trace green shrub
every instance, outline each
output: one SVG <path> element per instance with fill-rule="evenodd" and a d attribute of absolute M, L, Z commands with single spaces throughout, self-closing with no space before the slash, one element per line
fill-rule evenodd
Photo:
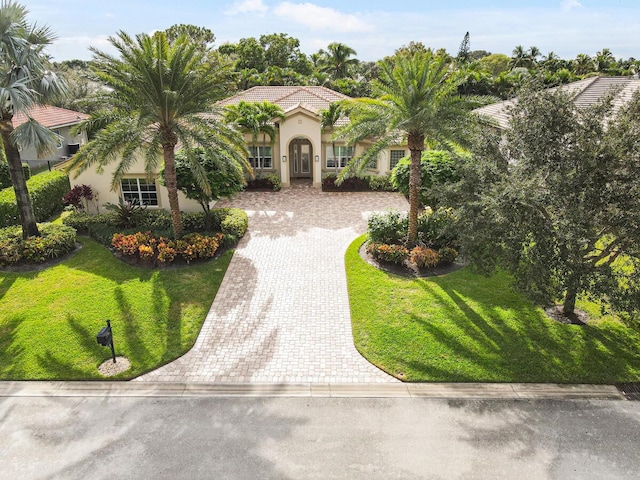
<path fill-rule="evenodd" d="M 273 191 L 280 191 L 282 187 L 280 175 L 271 173 L 273 174 L 268 174 L 265 178 L 271 183 Z"/>
<path fill-rule="evenodd" d="M 458 255 L 458 251 L 450 247 L 442 247 L 438 252 L 440 259 L 440 264 L 451 264 L 457 259 Z"/>
<path fill-rule="evenodd" d="M 67 175 L 57 171 L 51 171 L 34 176 L 27 181 L 27 187 L 29 192 L 36 221 L 42 222 L 63 209 L 62 197 L 70 190 L 69 179 Z M 13 188 L 6 188 L 0 192 L 0 227 L 20 224 L 19 215 Z"/>
<path fill-rule="evenodd" d="M 417 246 L 412 249 L 410 253 L 410 261 L 415 264 L 419 268 L 431 268 L 436 266 L 440 261 L 439 253 L 430 248 L 421 246 Z"/>
<path fill-rule="evenodd" d="M 419 243 L 438 250 L 444 247 L 450 247 L 454 248 L 458 245 L 457 224 L 457 220 L 451 209 L 440 208 L 434 211 L 428 209 L 418 217 L 418 239 Z"/>
<path fill-rule="evenodd" d="M 245 211 L 237 208 L 221 208 L 219 209 L 214 209 L 210 212 L 214 218 L 214 226 L 219 226 L 219 230 L 226 235 L 227 233 L 239 238 L 243 237 L 248 227 L 248 217 Z"/>
<path fill-rule="evenodd" d="M 69 226 L 47 223 L 39 224 L 40 237 L 30 237 L 25 240 L 22 239 L 21 226 L 12 226 L 0 229 L 0 265 L 14 264 L 23 261 L 35 263 L 41 263 L 49 259 L 56 258 L 74 249 L 76 238 L 76 230 Z"/>
<path fill-rule="evenodd" d="M 391 244 L 393 245 L 371 242 L 367 246 L 366 250 L 370 254 L 377 260 L 397 264 L 403 264 L 409 255 L 409 252 L 407 248 L 401 245 Z"/>
<path fill-rule="evenodd" d="M 396 191 L 396 188 L 392 185 L 391 180 L 391 173 L 386 175 L 372 175 L 365 177 L 367 179 L 370 190 L 375 191 Z"/>
<path fill-rule="evenodd" d="M 204 212 L 188 212 L 182 214 L 182 221 L 184 230 L 190 232 L 199 232 L 206 231 L 207 227 L 206 216 Z M 213 212 L 216 210 L 211 210 L 211 220 L 214 224 L 210 226 L 211 229 L 218 230 L 220 229 L 219 221 Z"/>
<path fill-rule="evenodd" d="M 85 233 L 90 233 L 90 230 L 97 225 L 116 225 L 116 217 L 111 213 L 91 214 L 81 211 L 71 211 L 63 220 L 63 224 L 75 228 L 78 232 Z"/>
<path fill-rule="evenodd" d="M 245 188 L 248 190 L 262 190 L 269 189 L 267 190 L 280 191 L 281 189 L 281 180 L 278 174 L 271 173 L 263 177 L 249 180 Z"/>
<path fill-rule="evenodd" d="M 141 230 L 150 230 L 154 232 L 162 230 L 172 230 L 172 220 L 170 212 L 162 209 L 156 209 L 154 210 L 146 209 L 139 214 L 135 220 L 133 226 Z"/>
<path fill-rule="evenodd" d="M 408 229 L 408 218 L 406 214 L 396 211 L 389 211 L 382 213 L 373 213 L 368 219 L 368 230 L 369 240 L 374 243 L 391 244 L 402 244 L 406 238 Z"/>
<path fill-rule="evenodd" d="M 12 187 L 12 183 L 10 174 L 9 165 L 4 157 L 4 153 L 3 151 L 0 160 L 0 189 Z M 31 177 L 31 170 L 28 164 L 24 163 L 23 162 L 22 167 L 23 173 L 25 180 L 29 180 Z"/>
<path fill-rule="evenodd" d="M 457 171 L 457 162 L 448 151 L 436 150 L 427 150 L 422 152 L 421 165 L 421 178 L 420 201 L 423 205 L 428 206 L 437 207 L 437 198 L 434 196 L 433 187 L 437 185 L 441 185 L 453 182 L 459 180 L 459 175 Z M 391 175 L 391 183 L 398 191 L 406 196 L 409 196 L 410 158 L 406 157 L 401 160 L 394 168 Z"/>

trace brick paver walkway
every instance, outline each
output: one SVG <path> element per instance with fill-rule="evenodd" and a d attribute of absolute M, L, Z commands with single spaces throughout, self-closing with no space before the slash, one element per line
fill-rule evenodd
<path fill-rule="evenodd" d="M 374 367 L 359 354 L 353 345 L 344 261 L 345 250 L 356 236 L 366 231 L 366 218 L 370 212 L 388 209 L 406 210 L 409 206 L 401 195 L 390 193 L 324 193 L 305 185 L 296 185 L 279 193 L 263 192 L 243 192 L 230 201 L 221 202 L 218 206 L 234 206 L 246 210 L 250 217 L 249 230 L 239 245 L 193 349 L 179 359 L 135 380 L 142 381 L 211 382 L 272 382 L 281 383 L 314 382 L 348 383 L 353 382 L 392 382 L 396 380 Z"/>

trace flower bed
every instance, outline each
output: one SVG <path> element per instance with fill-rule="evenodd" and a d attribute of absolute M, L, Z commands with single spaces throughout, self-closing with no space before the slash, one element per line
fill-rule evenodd
<path fill-rule="evenodd" d="M 210 236 L 195 233 L 189 234 L 178 240 L 171 240 L 161 236 L 157 236 L 148 231 L 126 235 L 119 233 L 114 234 L 111 243 L 114 250 L 126 260 L 132 263 L 136 263 L 146 266 L 164 266 L 172 263 L 177 260 L 181 260 L 189 264 L 194 261 L 213 258 L 224 239 L 224 235 L 220 233 Z"/>

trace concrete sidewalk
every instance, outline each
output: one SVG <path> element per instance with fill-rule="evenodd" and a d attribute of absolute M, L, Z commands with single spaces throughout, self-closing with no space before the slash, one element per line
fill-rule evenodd
<path fill-rule="evenodd" d="M 253 383 L 210 383 L 198 382 L 194 383 L 148 382 L 115 382 L 11 381 L 0 383 L 0 397 L 222 397 L 227 396 L 250 397 L 323 397 L 346 398 L 409 398 L 413 397 L 455 399 L 499 399 L 503 400 L 524 399 L 579 399 L 624 400 L 624 396 L 613 385 L 559 384 L 537 384 L 433 383 L 391 383 L 387 384 L 373 383 L 348 384 L 332 383 L 285 383 L 281 384 Z"/>

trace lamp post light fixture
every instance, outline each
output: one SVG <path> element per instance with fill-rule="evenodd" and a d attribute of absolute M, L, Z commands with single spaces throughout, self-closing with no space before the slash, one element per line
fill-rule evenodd
<path fill-rule="evenodd" d="M 96 337 L 97 343 L 103 346 L 110 346 L 112 353 L 113 363 L 116 363 L 116 358 L 111 325 L 110 320 L 106 319 L 107 326 L 102 328 L 99 332 Z"/>

